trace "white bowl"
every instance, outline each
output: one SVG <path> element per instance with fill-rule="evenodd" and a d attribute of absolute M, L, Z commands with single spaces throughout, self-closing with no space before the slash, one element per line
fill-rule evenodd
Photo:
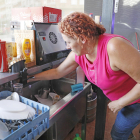
<path fill-rule="evenodd" d="M 20 101 L 19 96 L 17 92 L 14 92 L 11 94 L 12 100 L 19 101 Z"/>
<path fill-rule="evenodd" d="M 19 102 L 20 101 L 19 96 L 17 92 L 13 92 L 11 95 L 6 98 L 6 100 L 14 100 Z"/>

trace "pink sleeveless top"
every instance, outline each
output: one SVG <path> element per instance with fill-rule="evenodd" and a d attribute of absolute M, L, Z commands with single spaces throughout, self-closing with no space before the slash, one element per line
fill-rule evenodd
<path fill-rule="evenodd" d="M 109 59 L 107 51 L 107 45 L 109 40 L 114 37 L 121 37 L 125 39 L 124 37 L 118 35 L 110 34 L 102 34 L 104 35 L 100 35 L 99 38 L 97 50 L 97 56 L 94 62 L 92 63 L 90 63 L 87 59 L 85 55 L 79 56 L 75 55 L 75 61 L 80 65 L 89 81 L 94 84 L 98 86 L 110 100 L 117 100 L 128 92 L 136 85 L 136 81 L 135 81 L 128 75 L 124 72 L 120 70 L 118 71 L 113 71 L 110 66 Z M 139 99 L 130 104 L 132 104 L 138 102 L 140 103 L 140 99 Z"/>

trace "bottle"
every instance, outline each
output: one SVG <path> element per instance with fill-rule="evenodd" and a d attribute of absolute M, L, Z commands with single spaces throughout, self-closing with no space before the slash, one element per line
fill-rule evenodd
<path fill-rule="evenodd" d="M 17 57 L 17 46 L 16 42 L 12 42 L 13 52 L 13 57 Z"/>
<path fill-rule="evenodd" d="M 79 136 L 79 134 L 76 134 L 74 139 L 72 140 L 82 140 Z"/>
<path fill-rule="evenodd" d="M 89 17 L 93 18 L 93 13 L 91 13 L 90 12 Z"/>
<path fill-rule="evenodd" d="M 6 41 L 0 41 L 0 72 L 8 72 L 8 65 L 7 52 L 6 45 Z"/>
<path fill-rule="evenodd" d="M 11 61 L 12 63 L 13 57 L 13 53 L 12 42 L 6 42 L 6 46 L 7 54 L 8 66 L 10 63 Z"/>
<path fill-rule="evenodd" d="M 22 49 L 26 62 L 25 60 L 25 64 L 29 63 L 31 61 L 30 57 L 31 51 L 31 44 L 30 39 L 24 39 L 23 43 L 22 44 Z"/>

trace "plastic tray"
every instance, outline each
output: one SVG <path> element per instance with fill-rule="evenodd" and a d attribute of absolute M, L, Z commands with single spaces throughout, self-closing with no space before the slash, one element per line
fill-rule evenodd
<path fill-rule="evenodd" d="M 29 140 L 33 139 L 43 131 L 47 128 L 49 128 L 49 110 L 50 110 L 49 106 L 44 105 L 37 102 L 31 100 L 24 97 L 20 96 L 20 101 L 30 106 L 35 108 L 37 113 L 34 117 L 35 118 L 31 121 L 27 121 L 27 123 L 23 125 L 23 126 L 12 132 L 11 133 L 11 134 L 7 136 L 4 140 Z M 12 92 L 8 91 L 3 91 L 1 92 L 0 93 L 0 100 L 3 99 L 4 99 L 8 96 L 10 96 Z M 40 110 L 43 112 L 40 114 L 38 114 L 39 109 Z"/>

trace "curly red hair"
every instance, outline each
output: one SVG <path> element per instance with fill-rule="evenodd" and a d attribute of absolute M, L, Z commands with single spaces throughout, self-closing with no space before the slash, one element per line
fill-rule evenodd
<path fill-rule="evenodd" d="M 70 14 L 66 17 L 58 24 L 60 32 L 71 37 L 75 39 L 81 39 L 82 41 L 82 36 L 86 37 L 86 39 L 91 38 L 93 40 L 98 36 L 104 33 L 105 33 L 106 30 L 102 25 L 95 23 L 95 21 L 90 17 L 86 14 L 81 12 L 75 12 Z"/>

